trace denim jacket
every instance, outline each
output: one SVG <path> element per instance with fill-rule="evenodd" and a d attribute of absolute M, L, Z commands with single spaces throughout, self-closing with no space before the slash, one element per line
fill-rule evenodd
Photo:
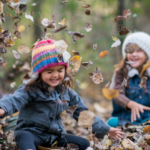
<path fill-rule="evenodd" d="M 14 133 L 16 139 L 19 132 L 24 130 L 33 132 L 42 138 L 46 142 L 50 144 L 52 144 L 56 138 L 61 137 L 59 138 L 63 138 L 66 133 L 61 122 L 61 118 L 60 114 L 68 108 L 69 106 L 78 105 L 78 107 L 75 111 L 73 115 L 73 118 L 78 121 L 78 119 L 80 112 L 84 110 L 88 110 L 88 108 L 84 105 L 79 96 L 74 90 L 67 88 L 62 96 L 62 99 L 68 101 L 64 104 L 61 100 L 61 93 L 58 87 L 53 91 L 48 98 L 46 96 L 38 87 L 36 92 L 32 91 L 27 91 L 27 93 L 24 92 L 25 84 L 22 84 L 14 93 L 14 94 L 7 95 L 0 99 L 0 107 L 4 109 L 6 113 L 5 112 L 5 116 L 10 115 L 17 111 L 20 111 L 19 116 L 17 121 L 17 125 Z M 92 126 L 93 130 L 93 133 L 96 133 L 97 138 L 103 138 L 104 135 L 109 131 L 110 127 L 102 120 L 95 116 L 95 118 L 94 122 Z"/>
<path fill-rule="evenodd" d="M 146 82 L 146 88 L 140 88 L 139 83 L 140 85 L 141 79 L 137 74 L 127 80 L 129 85 L 125 88 L 125 93 L 126 99 L 134 101 L 145 106 L 146 106 L 150 107 L 150 80 L 149 76 Z M 117 101 L 113 100 L 113 111 L 112 116 L 117 117 L 128 120 L 131 120 L 131 111 L 126 109 L 124 108 L 126 107 L 122 107 L 123 105 L 123 104 L 121 105 L 122 102 L 124 101 L 125 105 L 127 102 L 128 101 L 123 99 L 123 97 L 120 97 L 120 101 L 120 105 L 117 104 Z M 137 122 L 141 122 L 142 120 L 150 117 L 150 111 L 146 110 L 144 110 L 144 113 L 140 113 L 140 118 L 137 117 L 136 119 Z M 118 100 L 119 102 L 119 99 Z"/>

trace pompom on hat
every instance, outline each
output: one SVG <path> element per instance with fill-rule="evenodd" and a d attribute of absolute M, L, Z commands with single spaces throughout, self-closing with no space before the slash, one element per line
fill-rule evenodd
<path fill-rule="evenodd" d="M 63 65 L 67 68 L 66 69 L 68 68 L 68 64 L 69 58 L 68 61 L 64 61 L 64 60 L 63 58 L 61 62 L 58 62 L 57 57 L 58 54 L 62 54 L 61 52 L 57 50 L 57 48 L 55 44 L 55 40 L 49 39 L 47 40 L 43 40 L 37 43 L 33 49 L 32 54 L 32 61 L 31 65 L 33 73 L 37 73 L 39 74 L 44 70 L 50 67 L 56 66 L 59 65 Z M 70 55 L 67 51 L 66 53 Z"/>
<path fill-rule="evenodd" d="M 136 33 L 132 33 L 127 36 L 124 41 L 122 48 L 122 52 L 124 59 L 126 56 L 125 49 L 127 44 L 132 43 L 136 44 L 145 52 L 148 57 L 149 61 L 150 59 L 150 35 L 144 32 L 134 32 Z"/>

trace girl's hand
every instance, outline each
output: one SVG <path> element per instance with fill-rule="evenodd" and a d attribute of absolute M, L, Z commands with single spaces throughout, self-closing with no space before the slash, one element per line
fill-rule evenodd
<path fill-rule="evenodd" d="M 0 117 L 4 116 L 5 112 L 5 110 L 1 108 L 0 109 Z"/>
<path fill-rule="evenodd" d="M 117 139 L 123 138 L 124 137 L 120 135 L 125 135 L 125 133 L 120 131 L 122 130 L 120 129 L 119 129 L 111 127 L 108 133 L 110 138 L 111 138 L 111 141 L 113 137 Z"/>
<path fill-rule="evenodd" d="M 137 103 L 133 101 L 130 101 L 127 105 L 127 107 L 131 109 L 131 122 L 136 121 L 136 115 L 139 119 L 140 117 L 140 112 L 143 113 L 145 109 L 146 110 L 150 110 L 150 107 L 147 107 L 143 105 Z"/>

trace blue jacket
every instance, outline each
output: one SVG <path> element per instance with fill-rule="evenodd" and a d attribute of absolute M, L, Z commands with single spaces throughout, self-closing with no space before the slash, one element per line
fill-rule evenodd
<path fill-rule="evenodd" d="M 128 81 L 129 83 L 128 87 L 125 88 L 125 96 L 129 99 L 145 106 L 146 106 L 150 107 L 150 78 L 148 77 L 146 84 L 146 89 L 142 88 L 141 89 L 139 85 L 141 81 L 141 77 L 140 79 L 139 75 L 134 75 L 136 76 L 131 77 L 127 80 L 130 80 Z M 131 120 L 131 111 L 123 108 L 123 107 L 120 106 L 115 103 L 113 99 L 113 111 L 112 116 L 117 117 L 119 117 L 123 119 L 130 120 Z M 137 122 L 140 122 L 145 119 L 150 117 L 150 111 L 146 110 L 144 110 L 144 113 L 140 113 L 140 118 L 137 117 Z"/>
<path fill-rule="evenodd" d="M 60 114 L 68 108 L 68 106 L 78 105 L 78 107 L 75 111 L 73 115 L 74 119 L 78 120 L 79 114 L 80 112 L 84 110 L 88 110 L 88 108 L 84 105 L 79 96 L 74 90 L 70 89 L 66 89 L 63 95 L 62 94 L 62 99 L 67 101 L 67 103 L 61 103 L 61 93 L 58 88 L 54 89 L 56 90 L 52 92 L 51 93 L 50 97 L 46 97 L 43 92 L 39 89 L 35 89 L 37 90 L 37 92 L 31 91 L 27 91 L 27 93 L 24 92 L 25 84 L 22 84 L 14 93 L 14 94 L 7 95 L 0 99 L 0 107 L 4 109 L 6 112 L 5 116 L 10 115 L 17 111 L 20 111 L 18 119 L 16 128 L 14 133 L 16 138 L 17 134 L 21 131 L 25 130 L 30 131 L 35 133 L 48 143 L 52 144 L 57 137 L 61 137 L 62 139 L 66 133 L 61 122 L 61 118 Z M 103 138 L 104 135 L 109 131 L 110 127 L 102 120 L 95 116 L 95 118 L 94 122 L 92 126 L 93 130 L 93 134 L 94 132 L 98 138 Z"/>

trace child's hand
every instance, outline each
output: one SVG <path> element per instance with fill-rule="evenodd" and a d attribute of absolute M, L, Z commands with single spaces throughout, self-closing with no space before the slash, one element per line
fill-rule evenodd
<path fill-rule="evenodd" d="M 123 138 L 124 137 L 120 135 L 125 135 L 125 133 L 120 131 L 122 130 L 120 129 L 119 129 L 111 127 L 108 133 L 110 138 L 111 138 L 111 141 L 113 137 L 117 139 Z"/>
<path fill-rule="evenodd" d="M 4 116 L 5 112 L 5 110 L 1 108 L 0 109 L 0 117 Z"/>
<path fill-rule="evenodd" d="M 146 110 L 150 110 L 150 107 L 147 107 L 143 105 L 137 103 L 133 101 L 130 101 L 127 105 L 127 107 L 131 109 L 131 122 L 136 121 L 136 115 L 139 119 L 140 117 L 140 112 L 143 113 L 145 109 Z"/>

